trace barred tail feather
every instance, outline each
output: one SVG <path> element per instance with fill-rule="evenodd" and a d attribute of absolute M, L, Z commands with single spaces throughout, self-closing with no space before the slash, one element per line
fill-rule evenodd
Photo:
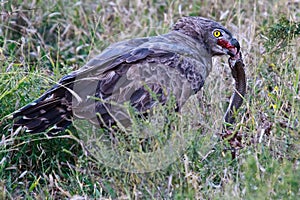
<path fill-rule="evenodd" d="M 16 130 L 20 127 L 24 127 L 28 133 L 38 133 L 46 131 L 48 128 L 52 127 L 48 132 L 53 133 L 60 131 L 64 129 L 71 124 L 72 111 L 71 106 L 71 94 L 65 88 L 59 87 L 61 88 L 53 88 L 43 95 L 38 99 L 15 112 L 13 115 L 14 121 L 13 130 Z"/>

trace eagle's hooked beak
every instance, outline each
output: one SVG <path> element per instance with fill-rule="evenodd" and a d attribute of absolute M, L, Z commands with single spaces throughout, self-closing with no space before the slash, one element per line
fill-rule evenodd
<path fill-rule="evenodd" d="M 234 38 L 232 38 L 230 42 L 232 46 L 236 47 L 237 51 L 236 54 L 239 53 L 240 49 L 240 45 L 238 41 Z"/>
<path fill-rule="evenodd" d="M 240 45 L 238 41 L 234 38 L 229 39 L 231 40 L 219 39 L 217 43 L 223 48 L 223 51 L 231 57 L 236 57 L 234 56 L 239 55 L 240 49 Z"/>
<path fill-rule="evenodd" d="M 234 38 L 233 37 L 230 41 L 230 44 L 228 48 L 226 49 L 228 50 L 227 53 L 229 55 L 232 57 L 234 57 L 238 54 L 239 54 L 240 49 L 240 45 L 238 41 Z"/>

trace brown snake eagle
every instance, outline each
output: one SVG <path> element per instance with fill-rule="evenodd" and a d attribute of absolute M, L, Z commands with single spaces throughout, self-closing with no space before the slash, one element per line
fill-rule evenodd
<path fill-rule="evenodd" d="M 99 55 L 93 58 L 81 68 L 65 76 L 53 87 L 47 91 L 37 100 L 14 112 L 14 130 L 23 127 L 30 133 L 44 132 L 50 128 L 50 132 L 56 132 L 64 129 L 71 124 L 73 117 L 84 119 L 100 126 L 111 126 L 118 120 L 125 123 L 128 117 L 125 111 L 117 108 L 116 104 L 122 104 L 126 102 L 138 112 L 143 114 L 158 103 L 165 104 L 172 94 L 176 100 L 176 107 L 178 111 L 188 98 L 199 91 L 203 86 L 206 78 L 210 73 L 212 66 L 212 56 L 228 55 L 232 58 L 239 57 L 240 46 L 238 42 L 226 28 L 212 20 L 200 17 L 184 17 L 179 19 L 168 33 L 158 36 L 132 39 L 112 44 Z"/>

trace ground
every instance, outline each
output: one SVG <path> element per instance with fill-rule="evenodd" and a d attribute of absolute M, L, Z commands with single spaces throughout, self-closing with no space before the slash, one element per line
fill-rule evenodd
<path fill-rule="evenodd" d="M 300 23 L 300 1 L 295 1 L 204 1 L 141 1 L 137 0 L 99 1 L 90 0 L 82 1 L 71 0 L 43 1 L 26 0 L 22 1 L 1 1 L 0 30 L 0 135 L 0 199 L 101 199 L 286 199 L 300 199 L 300 137 L 299 133 L 300 103 L 299 79 L 300 71 Z M 35 99 L 67 73 L 79 68 L 92 57 L 100 52 L 111 43 L 134 37 L 150 36 L 165 33 L 178 18 L 189 15 L 209 17 L 223 24 L 234 34 L 241 44 L 248 83 L 244 104 L 239 111 L 238 120 L 234 131 L 241 138 L 242 148 L 237 151 L 237 156 L 233 160 L 228 140 L 218 139 L 222 118 L 233 89 L 232 79 L 226 58 L 214 59 L 212 71 L 197 99 L 201 102 L 195 106 L 190 105 L 191 110 L 196 108 L 203 113 L 205 123 L 201 128 L 194 126 L 193 139 L 183 153 L 172 163 L 159 170 L 145 173 L 126 172 L 96 161 L 86 154 L 80 142 L 75 139 L 76 131 L 72 126 L 65 132 L 50 138 L 43 134 L 30 135 L 22 133 L 15 134 L 11 132 L 12 122 L 11 113 Z M 214 138 L 214 143 L 206 143 Z"/>

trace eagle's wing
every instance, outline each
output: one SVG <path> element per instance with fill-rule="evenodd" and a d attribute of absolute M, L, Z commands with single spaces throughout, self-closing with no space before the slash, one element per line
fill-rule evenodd
<path fill-rule="evenodd" d="M 38 99 L 32 103 L 22 108 L 14 113 L 15 122 L 14 129 L 24 125 L 29 133 L 41 132 L 53 126 L 52 132 L 62 130 L 71 123 L 72 117 L 84 118 L 95 124 L 104 125 L 110 125 L 115 123 L 115 120 L 126 121 L 128 117 L 125 109 L 120 104 L 127 103 L 138 111 L 142 113 L 151 108 L 158 102 L 163 104 L 169 99 L 171 95 L 175 96 L 178 108 L 182 105 L 192 93 L 197 92 L 203 85 L 206 77 L 211 67 L 211 58 L 203 47 L 198 45 L 190 38 L 182 34 L 172 32 L 169 34 L 151 38 L 143 38 L 130 40 L 123 42 L 117 43 L 109 47 L 101 54 L 90 61 L 82 68 L 62 78 L 58 84 L 44 94 Z"/>

